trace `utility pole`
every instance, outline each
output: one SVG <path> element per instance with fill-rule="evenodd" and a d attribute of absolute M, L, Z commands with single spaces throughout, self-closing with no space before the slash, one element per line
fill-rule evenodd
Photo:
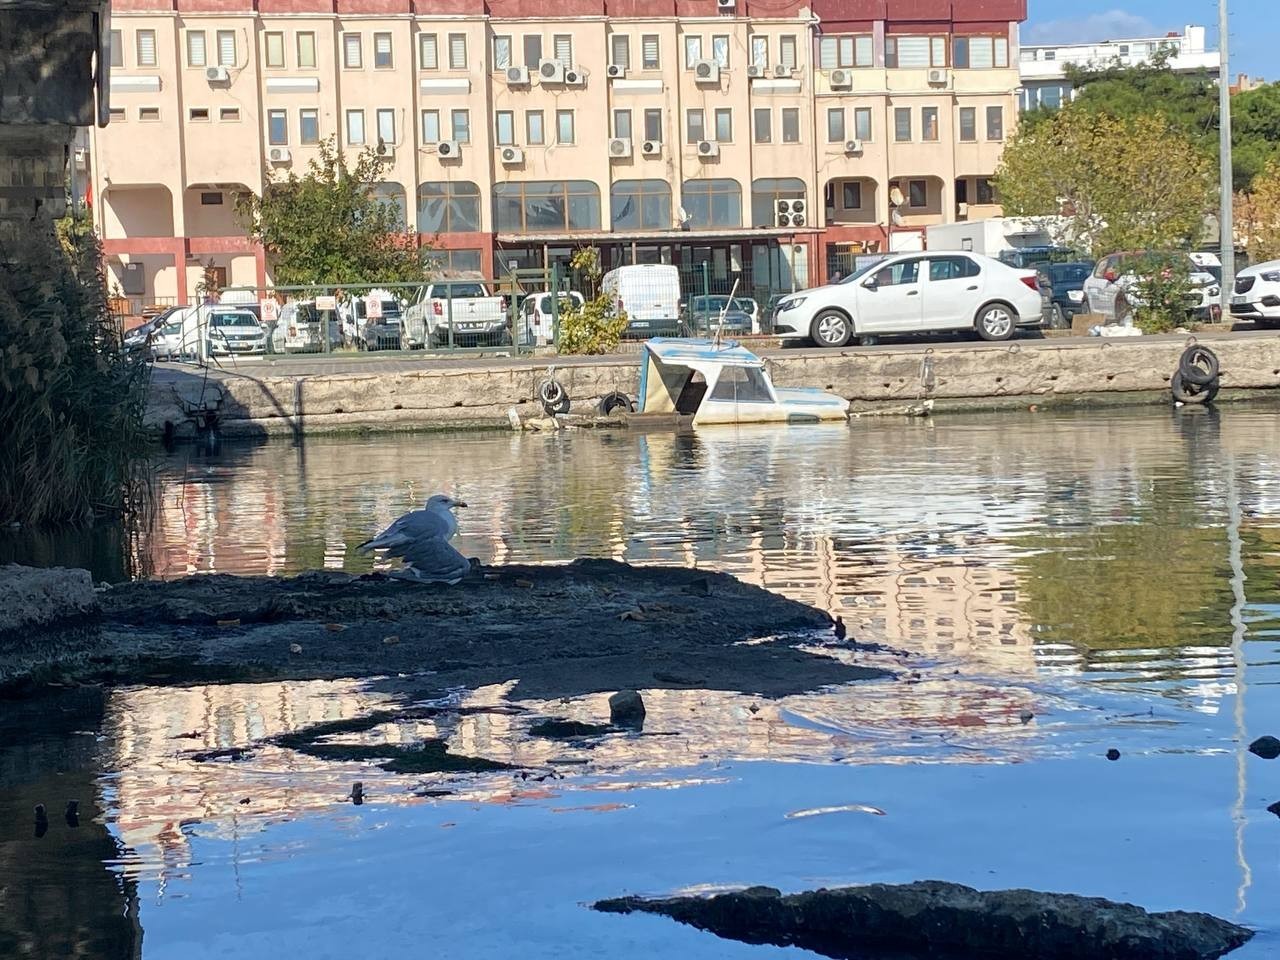
<path fill-rule="evenodd" d="M 1234 288 L 1235 269 L 1232 165 L 1232 131 L 1230 81 L 1228 0 L 1218 0 L 1219 12 L 1220 75 L 1219 80 L 1220 134 L 1220 207 L 1219 216 L 1222 271 L 1221 304 L 1223 319 L 1229 318 L 1231 298 Z"/>

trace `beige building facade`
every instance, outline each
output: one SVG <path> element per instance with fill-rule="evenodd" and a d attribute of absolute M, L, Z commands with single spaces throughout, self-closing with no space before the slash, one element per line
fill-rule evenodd
<path fill-rule="evenodd" d="M 738 275 L 755 295 L 823 281 L 860 252 L 918 247 L 925 225 L 998 213 L 990 181 L 1017 109 L 1017 32 L 1026 0 L 665 0 L 571 0 L 554 6 L 517 0 L 115 0 L 111 30 L 110 124 L 92 136 L 90 194 L 115 287 L 150 302 L 191 302 L 209 266 L 225 285 L 268 285 L 267 260 L 235 220 L 235 195 L 264 190 L 273 174 L 302 173 L 328 137 L 348 152 L 374 146 L 388 158 L 382 193 L 402 211 L 406 227 L 436 248 L 440 265 L 492 275 L 567 259 L 584 241 L 600 246 L 606 267 L 632 262 L 671 262 L 691 270 L 705 262 L 715 281 Z"/>

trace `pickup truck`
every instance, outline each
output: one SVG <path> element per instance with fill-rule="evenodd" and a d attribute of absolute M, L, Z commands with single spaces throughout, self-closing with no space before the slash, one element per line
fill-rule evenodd
<path fill-rule="evenodd" d="M 479 280 L 436 281 L 422 287 L 414 301 L 405 311 L 401 331 L 401 349 L 435 349 L 450 345 L 449 327 L 452 322 L 453 345 L 468 347 L 484 345 L 510 345 L 512 341 L 504 297 L 490 295 L 488 288 Z"/>

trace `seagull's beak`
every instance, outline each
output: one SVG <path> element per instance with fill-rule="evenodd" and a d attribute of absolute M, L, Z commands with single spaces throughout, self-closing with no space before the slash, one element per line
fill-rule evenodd
<path fill-rule="evenodd" d="M 454 507 L 460 507 L 464 508 L 469 506 L 465 501 L 457 501 L 455 500 L 453 504 Z"/>

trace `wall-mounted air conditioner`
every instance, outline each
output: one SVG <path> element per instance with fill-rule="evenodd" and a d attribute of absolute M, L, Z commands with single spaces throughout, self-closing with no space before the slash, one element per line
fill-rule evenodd
<path fill-rule="evenodd" d="M 268 160 L 272 163 L 282 164 L 291 162 L 291 151 L 286 147 L 275 146 L 268 149 Z"/>
<path fill-rule="evenodd" d="M 566 68 L 559 60 L 541 60 L 538 66 L 538 76 L 542 83 L 563 84 L 565 80 Z"/>
<path fill-rule="evenodd" d="M 619 138 L 615 137 L 610 139 L 608 145 L 608 152 L 611 159 L 623 159 L 632 157 L 632 141 L 628 138 Z"/>
<path fill-rule="evenodd" d="M 641 150 L 642 155 L 648 157 L 656 157 L 661 155 L 661 142 L 657 140 L 646 140 L 642 143 Z"/>
<path fill-rule="evenodd" d="M 791 78 L 796 68 L 783 64 L 777 64 L 774 69 L 774 77 L 781 79 Z"/>
<path fill-rule="evenodd" d="M 505 69 L 505 76 L 507 85 L 511 87 L 529 86 L 530 82 L 530 77 L 528 67 L 521 65 L 516 66 L 510 66 Z"/>
<path fill-rule="evenodd" d="M 511 146 L 504 146 L 499 150 L 501 162 L 505 165 L 518 165 L 523 163 L 524 159 L 523 150 L 517 147 Z"/>
<path fill-rule="evenodd" d="M 829 74 L 829 82 L 831 90 L 851 90 L 853 83 L 852 71 L 845 69 L 834 69 Z"/>
<path fill-rule="evenodd" d="M 720 75 L 720 68 L 718 63 L 713 60 L 702 59 L 694 61 L 692 68 L 697 83 L 719 83 Z"/>
<path fill-rule="evenodd" d="M 439 141 L 436 145 L 436 152 L 439 157 L 443 159 L 454 159 L 460 156 L 460 143 L 456 140 Z"/>
<path fill-rule="evenodd" d="M 579 70 L 575 69 L 565 69 L 563 81 L 566 86 L 571 87 L 585 87 L 586 83 L 586 75 Z"/>
<path fill-rule="evenodd" d="M 719 157 L 720 151 L 718 142 L 704 140 L 697 143 L 697 153 L 700 158 L 706 159 Z"/>
<path fill-rule="evenodd" d="M 230 80 L 230 75 L 228 69 L 223 66 L 210 66 L 205 69 L 205 76 L 208 83 L 228 83 Z"/>
<path fill-rule="evenodd" d="M 864 145 L 861 140 L 853 139 L 845 142 L 845 153 L 850 154 L 861 154 L 864 149 Z"/>
<path fill-rule="evenodd" d="M 762 79 L 768 77 L 768 67 L 758 64 L 751 64 L 746 67 L 747 79 Z"/>
<path fill-rule="evenodd" d="M 610 79 L 623 79 L 626 77 L 627 69 L 625 66 L 618 64 L 609 64 L 606 69 L 606 76 Z"/>

